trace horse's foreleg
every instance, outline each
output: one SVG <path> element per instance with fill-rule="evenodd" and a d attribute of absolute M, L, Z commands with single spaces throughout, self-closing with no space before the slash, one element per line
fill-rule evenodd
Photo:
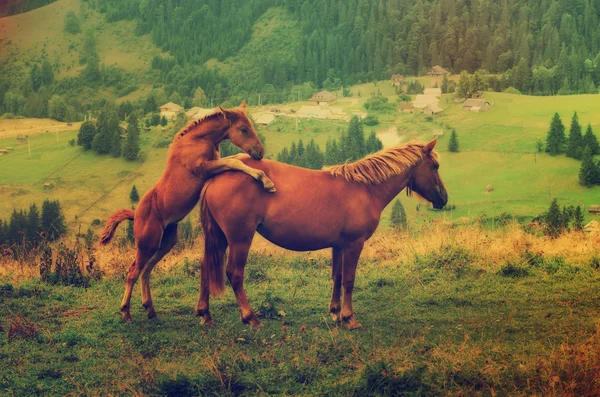
<path fill-rule="evenodd" d="M 329 311 L 331 316 L 334 321 L 340 321 L 340 315 L 341 305 L 340 301 L 341 295 L 341 290 L 342 276 L 341 272 L 342 260 L 342 250 L 338 248 L 332 248 L 332 274 L 333 288 L 331 300 L 329 307 Z"/>
<path fill-rule="evenodd" d="M 348 246 L 343 249 L 342 264 L 342 284 L 344 289 L 343 304 L 341 312 L 342 321 L 344 322 L 349 330 L 360 328 L 363 326 L 356 320 L 353 314 L 352 303 L 352 293 L 354 285 L 357 263 L 364 245 L 364 241 L 359 241 Z"/>
<path fill-rule="evenodd" d="M 136 218 L 134 232 L 136 240 L 137 249 L 136 258 L 133 264 L 130 266 L 125 286 L 125 291 L 121 306 L 121 311 L 124 321 L 131 321 L 130 311 L 131 299 L 133 288 L 143 269 L 152 261 L 160 246 L 160 242 L 162 238 L 163 230 L 159 221 L 153 219 L 143 220 Z"/>
<path fill-rule="evenodd" d="M 259 327 L 260 323 L 256 318 L 250 306 L 243 286 L 244 276 L 244 271 L 251 242 L 246 243 L 231 244 L 230 247 L 228 262 L 226 269 L 226 274 L 232 286 L 239 308 L 241 317 L 243 322 L 249 324 L 255 328 Z"/>
<path fill-rule="evenodd" d="M 142 290 L 142 306 L 146 309 L 148 318 L 151 319 L 157 316 L 153 304 L 150 287 L 150 283 L 149 283 L 151 272 L 156 264 L 161 261 L 164 256 L 175 246 L 178 240 L 177 229 L 177 224 L 171 224 L 166 227 L 164 231 L 159 250 L 156 253 L 143 269 L 141 274 Z"/>
<path fill-rule="evenodd" d="M 245 173 L 249 175 L 256 180 L 261 182 L 265 190 L 272 192 L 276 192 L 275 186 L 262 170 L 259 170 L 249 167 L 239 160 L 232 158 L 223 158 L 221 159 L 207 162 L 202 165 L 203 169 L 206 174 L 207 178 L 209 178 L 227 171 L 237 171 Z"/>

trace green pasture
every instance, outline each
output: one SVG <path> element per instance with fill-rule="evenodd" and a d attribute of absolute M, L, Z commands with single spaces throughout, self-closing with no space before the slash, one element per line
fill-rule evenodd
<path fill-rule="evenodd" d="M 329 260 L 251 255 L 246 271 L 248 296 L 264 327 L 256 331 L 241 323 L 235 301 L 229 287 L 224 297 L 210 301 L 216 327 L 202 326 L 193 313 L 198 294 L 198 275 L 193 272 L 197 263 L 182 264 L 168 272 L 156 271 L 151 283 L 158 319 L 148 320 L 140 304 L 139 286 L 133 297 L 132 323 L 123 323 L 118 310 L 123 290 L 123 280 L 109 279 L 95 282 L 88 288 L 53 286 L 34 280 L 16 284 L 0 283 L 0 367 L 0 394 L 9 396 L 38 395 L 147 395 L 152 396 L 241 395 L 470 395 L 593 395 L 597 389 L 598 305 L 600 278 L 596 262 L 573 264 L 557 256 L 533 260 L 521 259 L 496 266 L 478 261 L 478 254 L 450 244 L 414 259 L 398 258 L 385 262 L 360 261 L 354 296 L 355 313 L 364 328 L 351 332 L 333 322 L 326 312 L 331 290 Z"/>

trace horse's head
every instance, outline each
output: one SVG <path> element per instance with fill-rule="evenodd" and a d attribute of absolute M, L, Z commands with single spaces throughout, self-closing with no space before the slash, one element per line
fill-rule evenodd
<path fill-rule="evenodd" d="M 253 159 L 258 160 L 262 159 L 264 154 L 264 149 L 259 137 L 254 128 L 253 124 L 246 114 L 246 103 L 244 100 L 236 111 L 231 111 L 220 108 L 230 122 L 230 125 L 227 134 L 232 143 L 251 156 Z"/>
<path fill-rule="evenodd" d="M 424 155 L 422 162 L 418 165 L 414 175 L 409 183 L 409 189 L 414 191 L 427 200 L 432 203 L 434 208 L 439 209 L 443 208 L 446 204 L 448 200 L 448 195 L 444 184 L 439 175 L 439 163 L 437 159 L 437 155 L 433 150 L 437 142 L 436 138 L 422 147 Z"/>

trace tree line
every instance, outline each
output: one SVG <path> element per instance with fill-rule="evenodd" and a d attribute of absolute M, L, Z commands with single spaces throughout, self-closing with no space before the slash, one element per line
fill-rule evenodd
<path fill-rule="evenodd" d="M 42 205 L 41 212 L 36 204 L 32 204 L 28 209 L 20 210 L 14 209 L 9 219 L 4 220 L 0 219 L 0 245 L 35 245 L 39 243 L 43 240 L 54 241 L 58 239 L 66 233 L 67 229 L 64 216 L 59 202 L 46 199 Z"/>
<path fill-rule="evenodd" d="M 582 134 L 582 128 L 576 111 L 572 117 L 568 137 L 565 133 L 565 127 L 558 113 L 554 113 L 546 138 L 545 151 L 553 156 L 564 154 L 567 156 L 581 161 L 579 176 L 579 181 L 581 185 L 586 186 L 600 185 L 600 162 L 594 161 L 594 156 L 600 154 L 600 146 L 597 138 L 592 129 L 591 124 L 588 124 L 585 134 Z M 542 150 L 542 144 L 538 141 L 538 150 Z"/>
<path fill-rule="evenodd" d="M 363 124 L 357 116 L 353 116 L 349 123 L 347 131 L 342 132 L 339 139 L 329 139 L 326 144 L 324 153 L 318 144 L 313 140 L 305 147 L 301 139 L 297 144 L 293 141 L 290 148 L 284 147 L 277 157 L 278 161 L 285 163 L 313 169 L 320 169 L 325 165 L 332 165 L 355 161 L 360 159 L 368 154 L 376 152 L 383 149 L 383 144 L 377 137 L 374 131 L 365 139 Z"/>

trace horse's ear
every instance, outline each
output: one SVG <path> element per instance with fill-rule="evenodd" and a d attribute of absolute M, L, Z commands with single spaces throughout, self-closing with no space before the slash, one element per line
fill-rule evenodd
<path fill-rule="evenodd" d="M 437 138 L 436 136 L 433 140 L 423 146 L 423 151 L 425 154 L 429 154 L 434 148 L 437 142 Z"/>
<path fill-rule="evenodd" d="M 222 114 L 225 119 L 227 119 L 227 114 L 225 109 L 220 106 L 218 107 L 218 111 Z"/>
<path fill-rule="evenodd" d="M 245 111 L 247 107 L 246 101 L 244 99 L 239 106 L 239 107 Z"/>

